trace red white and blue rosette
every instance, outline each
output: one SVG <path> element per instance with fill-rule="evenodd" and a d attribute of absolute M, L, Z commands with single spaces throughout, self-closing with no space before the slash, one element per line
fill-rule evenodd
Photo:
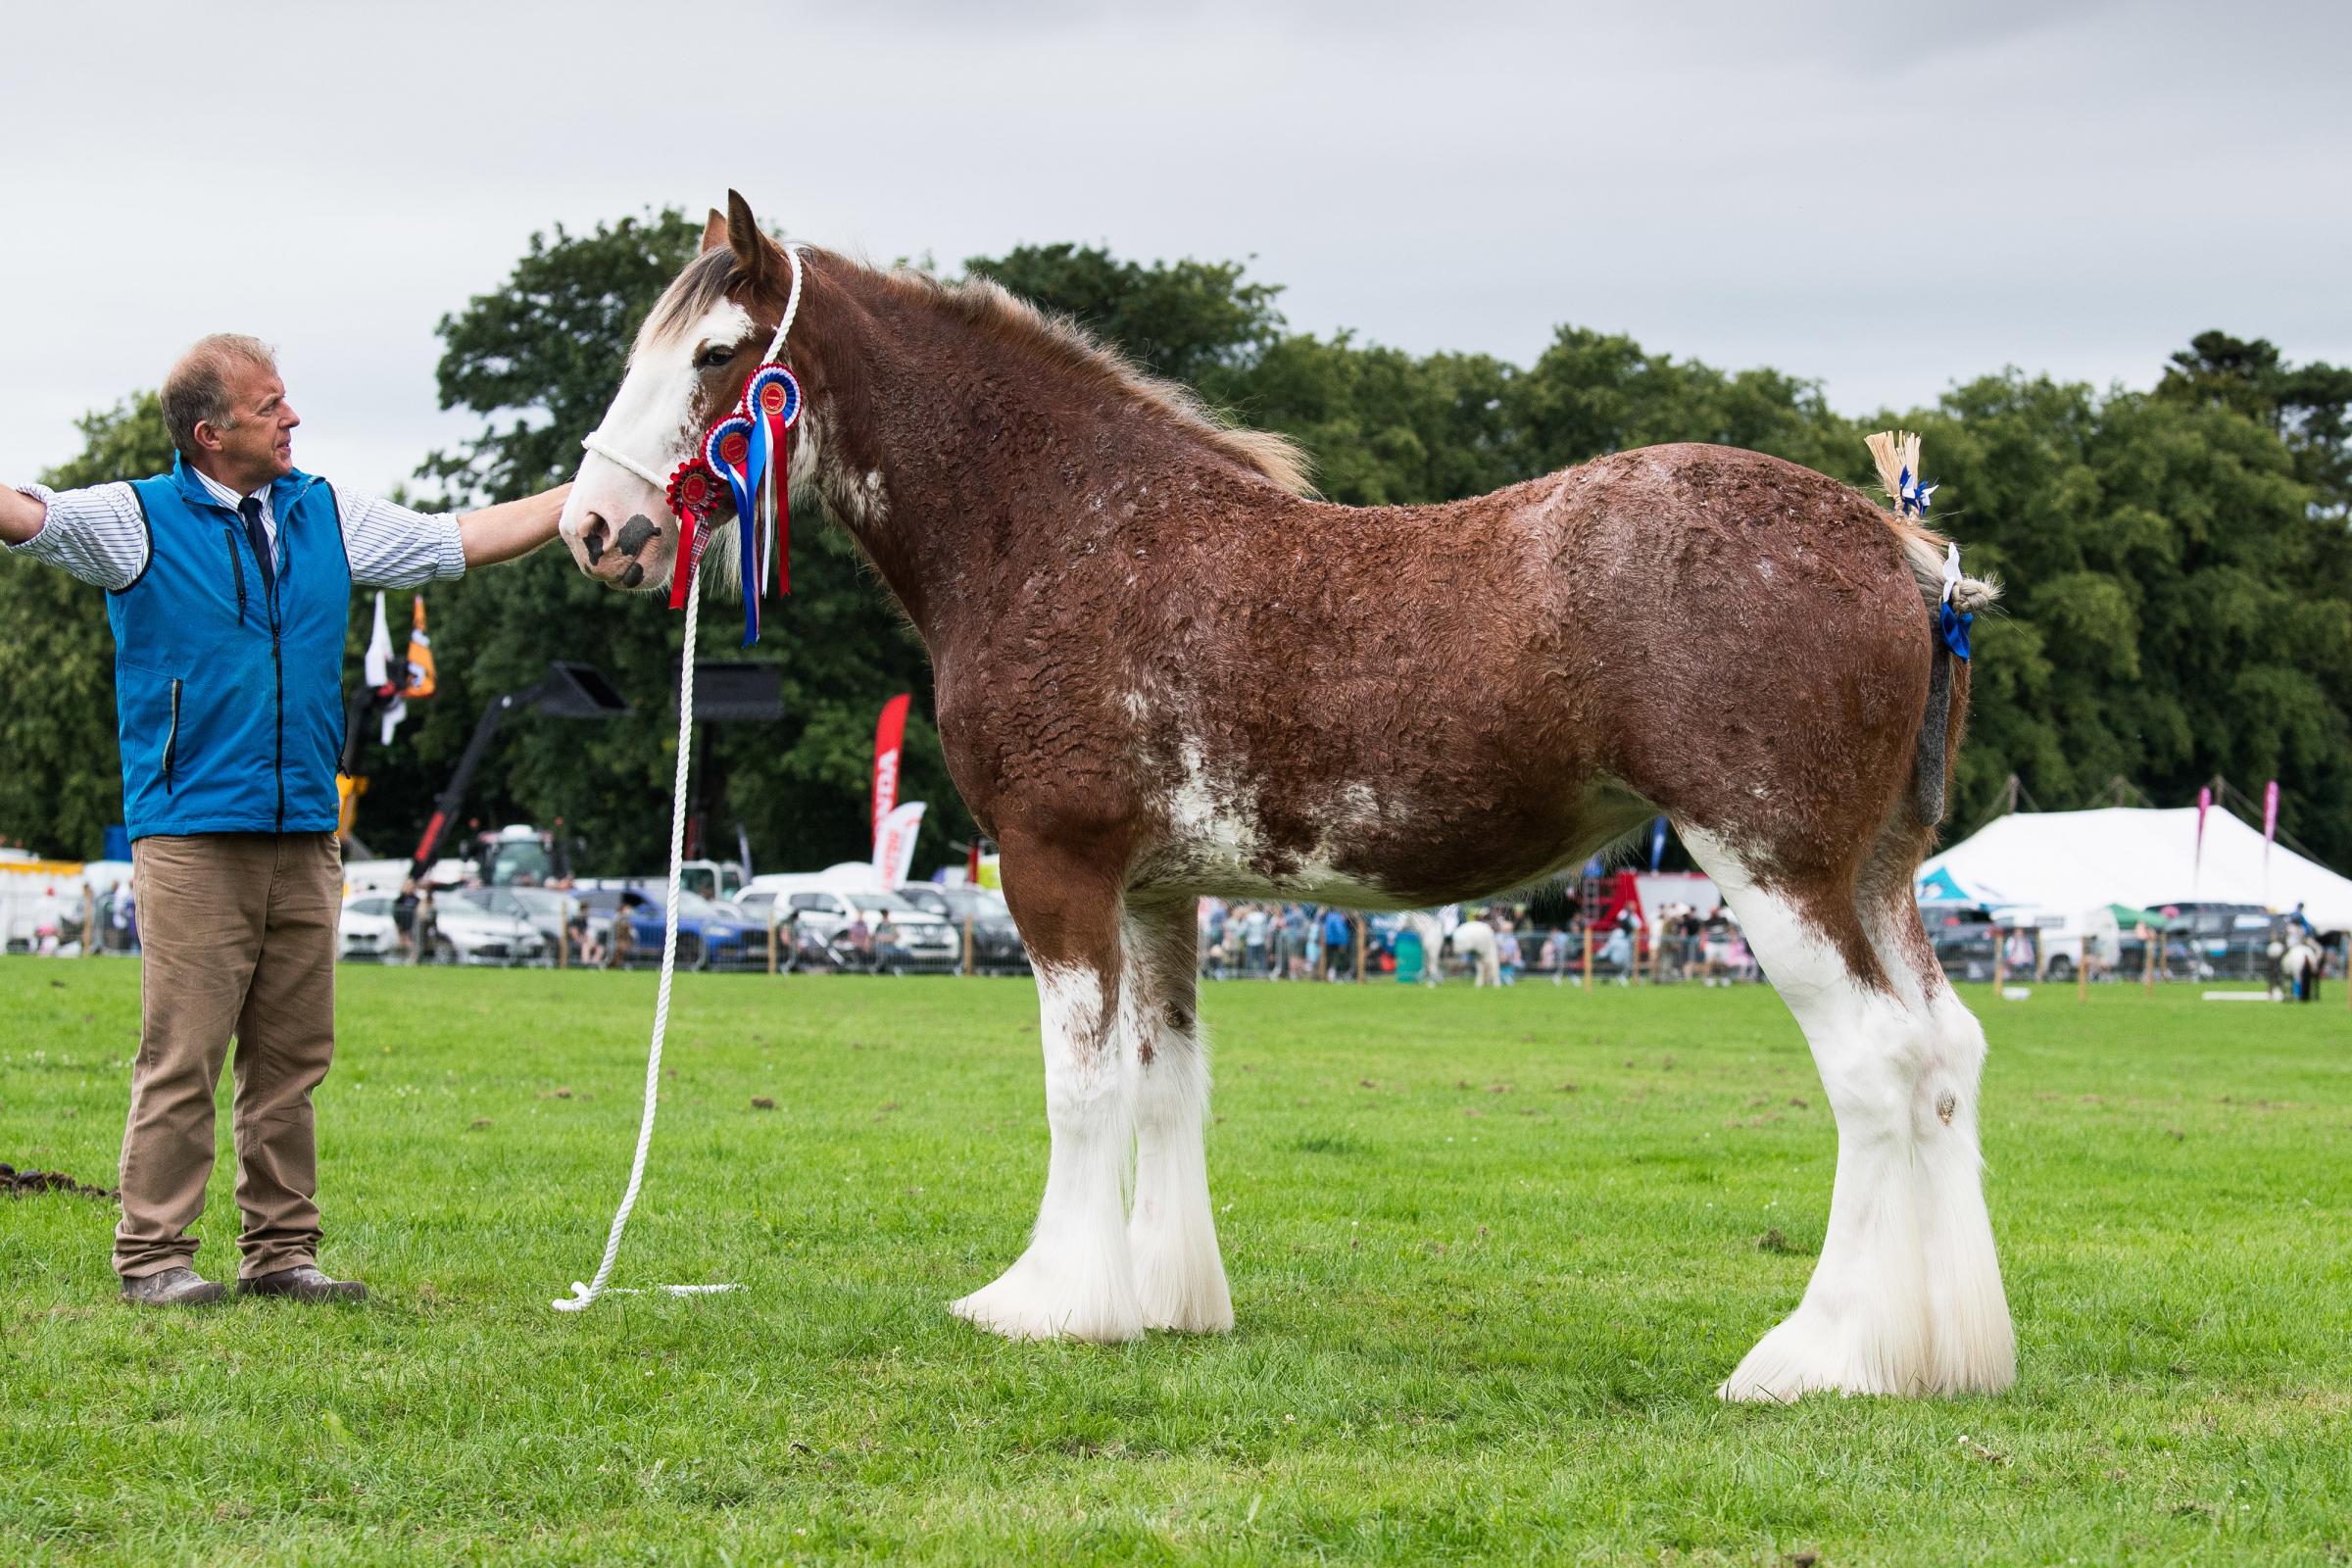
<path fill-rule="evenodd" d="M 754 421 L 751 488 L 769 502 L 772 512 L 773 537 L 764 526 L 760 531 L 763 548 L 768 554 L 756 580 L 764 585 L 771 561 L 779 594 L 789 593 L 789 544 L 790 430 L 800 416 L 804 403 L 802 387 L 788 367 L 771 361 L 758 368 L 747 383 L 741 411 Z"/>
<path fill-rule="evenodd" d="M 706 518 L 717 500 L 717 479 L 699 458 L 690 458 L 674 470 L 665 492 L 666 503 L 679 523 L 680 537 L 673 561 L 670 608 L 677 611 L 685 606 L 693 564 L 699 561 L 706 543 Z"/>
<path fill-rule="evenodd" d="M 760 622 L 759 536 L 760 513 L 755 500 L 758 481 L 754 466 L 754 421 L 739 412 L 715 422 L 705 436 L 703 461 L 732 491 L 738 524 L 742 570 L 741 586 L 745 609 L 745 647 L 758 641 Z"/>

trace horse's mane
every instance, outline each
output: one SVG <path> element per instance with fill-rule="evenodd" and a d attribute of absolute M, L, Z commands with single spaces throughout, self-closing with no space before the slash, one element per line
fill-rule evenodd
<path fill-rule="evenodd" d="M 1175 424 L 1289 493 L 1312 494 L 1309 460 L 1298 446 L 1279 434 L 1233 425 L 1188 387 L 1150 372 L 1068 318 L 1048 314 L 990 279 L 974 277 L 949 282 L 908 269 L 865 269 L 865 274 L 903 297 L 937 310 L 1004 344 L 1033 355 L 1081 384 L 1107 394 Z M 657 303 L 644 327 L 648 339 L 682 330 L 722 300 L 741 279 L 730 251 L 716 247 L 691 261 Z"/>
<path fill-rule="evenodd" d="M 1295 443 L 1280 434 L 1234 425 L 1187 386 L 1148 371 L 1071 318 L 1044 311 L 991 279 L 973 276 L 950 283 L 920 272 L 896 270 L 877 274 L 891 287 L 930 303 L 1001 342 L 1030 352 L 1083 385 L 1099 390 L 1184 427 L 1219 451 L 1293 494 L 1311 494 L 1310 461 Z"/>

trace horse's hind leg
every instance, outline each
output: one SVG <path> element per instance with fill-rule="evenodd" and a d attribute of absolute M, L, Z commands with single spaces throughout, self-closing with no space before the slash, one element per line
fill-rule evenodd
<path fill-rule="evenodd" d="M 1128 1240 L 1145 1326 L 1190 1332 L 1225 1332 L 1235 1322 L 1208 1192 L 1204 1149 L 1209 1078 L 1206 1045 L 1196 1010 L 1196 918 L 1190 898 L 1131 911 L 1128 932 L 1129 972 L 1138 993 L 1135 1031 L 1127 1043 L 1140 1071 L 1136 1109 L 1137 1167 Z"/>
<path fill-rule="evenodd" d="M 1138 1338 L 1144 1326 L 1128 1248 L 1123 1193 L 1134 1114 L 1134 1053 L 1123 1045 L 1133 1035 L 1136 993 L 1123 938 L 1120 889 L 1097 862 L 1057 851 L 1044 839 L 1004 835 L 1004 892 L 1033 958 L 1041 1002 L 1051 1149 L 1045 1194 L 1030 1244 L 1019 1259 L 993 1284 L 953 1303 L 953 1310 L 975 1324 L 1014 1339 L 1058 1338 L 1112 1342 Z"/>
<path fill-rule="evenodd" d="M 1879 894 L 1860 901 L 1853 872 L 1765 876 L 1736 848 L 1694 827 L 1683 839 L 1731 904 L 1767 974 L 1804 1031 L 1837 1120 L 1839 1152 L 1821 1258 L 1797 1309 L 1762 1339 L 1718 1391 L 1727 1398 L 1788 1400 L 1810 1391 L 1901 1395 L 1993 1391 L 2014 1381 L 2008 1322 L 1982 1197 L 1975 1127 L 1976 1077 L 1983 1055 L 1982 1036 L 1945 988 L 1931 996 Z"/>
<path fill-rule="evenodd" d="M 1899 845 L 1890 834 L 1860 895 L 1860 914 L 1886 974 L 1905 1004 L 1930 1021 L 1930 1046 L 1914 1100 L 1915 1160 L 1912 1175 L 1926 1267 L 1930 1336 L 1928 1387 L 1937 1391 L 1987 1391 L 2008 1388 L 2016 1377 L 2013 1331 L 1984 1194 L 1978 1121 L 1980 1081 L 1987 1051 L 1983 1027 L 1954 992 L 1936 958 L 1919 915 L 1911 880 L 1926 844 Z"/>

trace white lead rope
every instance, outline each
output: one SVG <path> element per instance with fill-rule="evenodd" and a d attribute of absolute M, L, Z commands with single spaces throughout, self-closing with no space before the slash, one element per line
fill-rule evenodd
<path fill-rule="evenodd" d="M 639 1195 L 657 1115 L 661 1063 L 672 991 L 690 756 L 701 557 L 691 557 L 685 610 L 687 615 L 679 691 L 679 728 L 662 955 L 639 1135 L 627 1186 L 612 1223 L 605 1250 L 592 1282 L 573 1281 L 571 1298 L 550 1302 L 557 1311 L 582 1312 L 604 1294 L 642 1294 L 608 1286 L 629 1217 Z M 793 277 L 787 303 L 764 360 L 778 362 L 801 300 L 804 274 L 797 246 L 785 247 Z M 669 481 L 601 438 L 601 431 L 583 438 L 582 447 L 618 465 L 664 494 Z M 722 1293 L 743 1288 L 739 1284 L 662 1285 L 658 1290 L 678 1296 Z M 689 549 L 693 541 L 681 536 L 677 548 Z"/>
<path fill-rule="evenodd" d="M 676 952 L 684 820 L 688 778 L 698 620 L 697 598 L 701 562 L 691 562 L 679 701 L 680 717 L 662 953 L 655 1018 L 645 1083 L 641 1124 L 628 1183 L 612 1221 L 601 1261 L 592 1282 L 572 1282 L 570 1298 L 550 1302 L 557 1311 L 582 1312 L 607 1291 L 626 1225 L 640 1191 L 656 1121 L 662 1051 L 670 1004 Z M 674 1295 L 713 1294 L 741 1289 L 739 1284 L 664 1285 L 657 1289 Z M 641 1294 L 615 1288 L 610 1294 Z M 626 910 L 616 909 L 615 919 L 626 918 Z"/>

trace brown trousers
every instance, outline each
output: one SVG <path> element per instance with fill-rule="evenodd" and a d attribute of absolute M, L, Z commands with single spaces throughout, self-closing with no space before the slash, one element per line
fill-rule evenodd
<path fill-rule="evenodd" d="M 235 1036 L 233 1133 L 237 1159 L 242 1278 L 315 1262 L 319 1231 L 312 1092 L 326 1075 L 333 1048 L 333 994 L 342 870 L 335 835 L 330 833 L 146 836 L 132 847 L 143 943 L 142 1025 L 120 1174 L 122 1211 L 114 1250 L 115 1272 L 128 1279 L 191 1264 L 199 1245 L 187 1232 L 202 1211 L 215 1159 L 215 1095 L 230 1037 Z"/>

